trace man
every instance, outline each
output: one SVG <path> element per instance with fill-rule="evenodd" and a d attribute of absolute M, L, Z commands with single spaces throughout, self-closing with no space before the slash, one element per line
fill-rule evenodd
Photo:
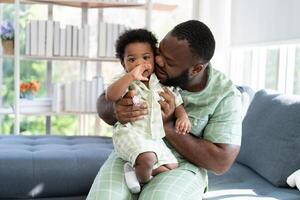
<path fill-rule="evenodd" d="M 160 55 L 156 57 L 156 74 L 162 84 L 175 86 L 179 86 L 182 90 L 180 92 L 184 101 L 184 105 L 192 124 L 191 134 L 182 135 L 176 134 L 174 126 L 174 111 L 175 107 L 174 98 L 168 89 L 160 95 L 166 100 L 160 102 L 162 111 L 166 136 L 165 140 L 179 161 L 179 168 L 157 175 L 147 184 L 143 187 L 142 191 L 138 197 L 131 194 L 126 187 L 124 180 L 123 168 L 124 162 L 113 153 L 102 167 L 96 178 L 87 199 L 119 200 L 123 199 L 156 200 L 178 200 L 185 199 L 200 200 L 207 185 L 207 170 L 220 174 L 228 170 L 234 161 L 238 153 L 241 139 L 241 103 L 240 94 L 233 84 L 226 76 L 214 69 L 209 63 L 214 53 L 215 43 L 213 35 L 208 27 L 200 21 L 191 20 L 182 23 L 173 28 L 160 43 L 159 48 Z M 147 112 L 147 105 L 133 106 L 132 99 L 133 93 L 129 92 L 126 96 L 115 105 L 105 101 L 103 94 L 98 100 L 98 108 L 99 116 L 112 126 L 117 120 L 123 123 L 141 119 Z"/>

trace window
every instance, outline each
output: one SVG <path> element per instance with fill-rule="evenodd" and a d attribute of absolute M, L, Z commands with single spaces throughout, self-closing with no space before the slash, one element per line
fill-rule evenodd
<path fill-rule="evenodd" d="M 277 90 L 278 78 L 279 60 L 279 50 L 277 49 L 269 49 L 268 48 L 266 57 L 265 76 L 265 88 Z"/>
<path fill-rule="evenodd" d="M 268 46 L 247 48 L 236 48 L 231 51 L 231 56 L 230 73 L 229 75 L 235 84 L 242 85 L 246 85 L 251 87 L 255 90 L 257 90 L 265 88 L 270 89 L 277 90 L 284 93 L 293 94 L 300 94 L 300 46 L 295 44 L 289 45 L 272 46 Z"/>
<path fill-rule="evenodd" d="M 295 57 L 295 61 L 294 78 L 293 89 L 293 93 L 296 94 L 300 95 L 300 47 L 297 47 L 296 50 Z"/>

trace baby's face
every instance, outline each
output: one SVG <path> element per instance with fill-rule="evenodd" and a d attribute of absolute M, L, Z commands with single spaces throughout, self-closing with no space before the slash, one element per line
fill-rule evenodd
<path fill-rule="evenodd" d="M 151 47 L 149 43 L 135 42 L 137 43 L 132 43 L 126 46 L 125 50 L 124 55 L 123 65 L 127 71 L 128 72 L 129 72 L 137 66 L 144 64 L 150 64 L 151 68 L 150 69 L 145 71 L 143 74 L 144 77 L 148 77 L 153 73 L 154 69 L 154 56 Z"/>

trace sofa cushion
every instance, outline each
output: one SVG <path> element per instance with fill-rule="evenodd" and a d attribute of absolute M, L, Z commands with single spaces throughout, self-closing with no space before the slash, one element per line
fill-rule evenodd
<path fill-rule="evenodd" d="M 216 175 L 212 173 L 208 173 L 208 180 L 209 178 L 208 187 L 208 192 L 204 194 L 203 200 L 279 200 L 296 200 L 300 199 L 300 193 L 298 190 L 289 188 L 279 188 L 274 186 L 269 182 L 256 173 L 245 165 L 238 163 L 234 163 L 228 172 L 222 175 Z"/>
<path fill-rule="evenodd" d="M 0 199 L 19 198 L 28 198 L 62 197 L 67 200 L 66 197 L 86 195 L 89 190 L 98 171 L 112 150 L 113 146 L 110 138 L 103 137 L 73 136 L 0 136 Z"/>
<path fill-rule="evenodd" d="M 256 93 L 253 100 L 250 105 L 246 115 L 243 121 L 242 136 L 242 143 L 240 153 L 237 159 L 237 161 L 250 167 L 276 186 L 287 186 L 286 182 L 286 178 L 300 167 L 300 96 L 277 94 L 269 90 L 261 90 Z"/>

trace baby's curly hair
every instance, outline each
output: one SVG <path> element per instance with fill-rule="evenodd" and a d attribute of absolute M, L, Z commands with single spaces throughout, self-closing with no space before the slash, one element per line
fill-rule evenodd
<path fill-rule="evenodd" d="M 158 43 L 157 39 L 154 34 L 149 31 L 145 29 L 130 29 L 132 30 L 127 30 L 121 34 L 116 42 L 116 46 L 115 44 L 116 50 L 116 57 L 120 59 L 121 63 L 123 61 L 124 57 L 125 50 L 126 46 L 132 43 L 140 42 L 143 43 L 149 43 L 153 52 L 154 56 L 156 54 L 157 44 Z"/>

